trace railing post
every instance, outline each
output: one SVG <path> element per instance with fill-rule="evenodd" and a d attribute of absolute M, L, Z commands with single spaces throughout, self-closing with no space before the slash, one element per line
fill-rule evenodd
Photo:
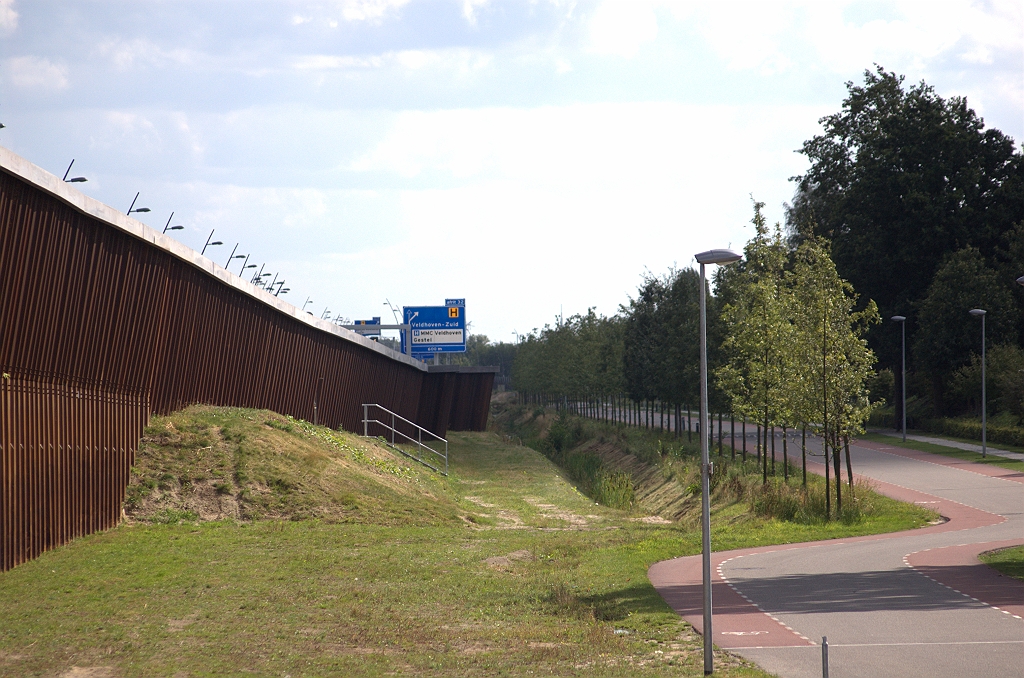
<path fill-rule="evenodd" d="M 368 437 L 368 426 L 369 422 L 368 407 L 375 407 L 392 416 L 390 425 L 378 420 L 373 422 L 391 430 L 391 446 L 404 455 L 426 465 L 433 470 L 448 475 L 448 443 L 447 439 L 440 437 L 419 425 L 400 416 L 376 403 L 370 404 L 364 403 L 364 437 Z M 435 455 L 444 457 L 444 472 L 441 471 L 423 458 L 423 449 L 425 449 Z M 423 443 L 422 437 L 424 432 L 445 445 L 445 450 L 443 455 L 438 451 Z M 396 434 L 409 443 L 416 442 L 417 446 L 417 456 L 397 447 L 396 440 Z M 409 435 L 397 431 L 397 418 L 415 428 L 418 436 L 414 439 Z"/>

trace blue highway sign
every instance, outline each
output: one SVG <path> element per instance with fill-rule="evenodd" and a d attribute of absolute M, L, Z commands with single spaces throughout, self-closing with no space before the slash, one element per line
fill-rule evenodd
<path fill-rule="evenodd" d="M 460 303 L 441 306 L 403 307 L 403 322 L 410 325 L 412 355 L 445 352 L 466 352 L 466 332 L 465 299 L 449 299 L 445 301 Z M 405 337 L 403 333 L 403 352 L 405 352 Z"/>
<path fill-rule="evenodd" d="M 354 331 L 363 336 L 374 336 L 379 337 L 381 333 L 379 327 L 380 323 L 380 317 L 375 317 L 370 320 L 356 320 L 352 323 L 357 326 Z M 378 326 L 377 328 L 372 327 L 374 326 Z"/>

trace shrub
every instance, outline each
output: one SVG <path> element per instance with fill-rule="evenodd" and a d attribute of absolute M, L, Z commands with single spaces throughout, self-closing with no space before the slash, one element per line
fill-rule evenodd
<path fill-rule="evenodd" d="M 774 479 L 759 487 L 755 484 L 751 490 L 750 497 L 750 507 L 752 512 L 758 516 L 788 521 L 794 521 L 803 509 L 802 493 L 797 491 L 785 484 Z"/>
<path fill-rule="evenodd" d="M 921 427 L 925 430 L 950 436 L 980 441 L 982 428 L 980 420 L 948 419 L 940 419 L 924 420 Z M 1016 446 L 1024 446 L 1024 427 L 994 426 L 989 424 L 986 428 L 986 437 L 988 441 Z"/>
<path fill-rule="evenodd" d="M 580 419 L 568 415 L 563 411 L 548 429 L 547 443 L 558 456 L 576 446 L 583 437 L 582 423 Z"/>
<path fill-rule="evenodd" d="M 818 481 L 805 487 L 790 485 L 777 478 L 771 478 L 767 484 L 755 483 L 748 488 L 748 499 L 751 512 L 758 516 L 805 524 L 820 524 L 826 522 L 826 501 L 824 484 Z M 869 488 L 859 483 L 855 483 L 854 492 L 850 493 L 848 484 L 844 483 L 842 509 L 833 517 L 846 525 L 855 524 L 862 520 L 865 513 L 870 513 L 871 506 L 865 506 L 859 497 L 865 494 Z M 835 512 L 835 498 L 833 493 L 832 508 Z M 834 483 L 831 488 L 834 494 L 835 488 Z"/>
<path fill-rule="evenodd" d="M 594 499 L 607 506 L 619 509 L 631 509 L 635 498 L 635 489 L 631 474 L 627 472 L 606 473 L 601 472 L 598 477 L 593 492 Z"/>
<path fill-rule="evenodd" d="M 867 380 L 867 386 L 869 393 L 870 402 L 882 404 L 893 402 L 898 398 L 895 395 L 895 380 L 893 371 L 887 368 L 880 371 Z"/>

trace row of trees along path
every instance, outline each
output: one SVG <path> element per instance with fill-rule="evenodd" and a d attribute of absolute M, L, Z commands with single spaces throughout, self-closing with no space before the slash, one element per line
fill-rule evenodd
<path fill-rule="evenodd" d="M 709 351 L 714 377 L 711 386 L 711 441 L 714 446 L 716 420 L 719 455 L 728 437 L 731 457 L 747 458 L 748 421 L 756 440 L 753 451 L 765 482 L 775 473 L 776 429 L 780 427 L 784 479 L 789 475 L 788 445 L 793 434 L 800 430 L 803 479 L 806 484 L 807 431 L 821 437 L 826 466 L 827 510 L 831 513 L 831 476 L 840 479 L 843 450 L 851 486 L 853 477 L 848 438 L 862 431 L 871 407 L 865 385 L 875 360 L 862 337 L 868 326 L 879 321 L 876 305 L 870 301 L 857 311 L 857 297 L 849 283 L 840 278 L 830 256 L 827 240 L 808 237 L 796 249 L 788 247 L 779 226 L 769 230 L 762 214 L 763 203 L 754 202 L 754 233 L 740 265 L 718 269 L 714 278 L 716 293 L 708 302 Z M 528 335 L 518 348 L 512 381 L 523 402 L 621 425 L 655 429 L 691 439 L 697 430 L 697 416 L 690 404 L 698 401 L 699 276 L 691 269 L 673 270 L 663 278 L 647 277 L 636 298 L 611 318 L 596 315 L 592 309 Z M 842 484 L 835 482 L 837 510 L 842 510 Z"/>
<path fill-rule="evenodd" d="M 635 427 L 669 434 L 681 439 L 684 435 L 688 442 L 693 442 L 694 436 L 699 434 L 699 412 L 686 405 L 672 404 L 659 401 L 634 401 L 624 394 L 602 397 L 559 396 L 550 394 L 520 392 L 518 396 L 521 402 L 600 421 L 604 423 Z M 749 455 L 762 465 L 762 440 L 766 441 L 766 459 L 771 475 L 775 475 L 776 450 L 775 442 L 780 436 L 775 426 L 763 434 L 761 425 L 735 413 L 710 412 L 709 449 L 716 449 L 719 457 L 725 456 L 726 446 L 731 459 L 735 460 L 738 454 L 744 463 L 748 457 L 748 441 L 754 436 Z M 796 435 L 788 430 L 781 440 L 784 474 L 788 480 L 788 442 Z M 801 452 L 803 460 L 803 479 L 806 484 L 806 426 L 801 431 Z"/>

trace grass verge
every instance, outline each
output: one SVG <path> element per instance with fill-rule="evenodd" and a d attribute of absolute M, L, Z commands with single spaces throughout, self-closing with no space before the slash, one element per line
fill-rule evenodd
<path fill-rule="evenodd" d="M 698 438 L 677 438 L 674 434 L 601 422 L 537 407 L 524 406 L 498 400 L 492 421 L 509 438 L 525 441 L 561 466 L 583 491 L 600 503 L 606 503 L 600 480 L 613 475 L 631 480 L 630 505 L 623 508 L 654 514 L 697 530 L 700 511 L 700 455 Z M 843 483 L 841 511 L 837 509 L 835 482 L 831 484 L 832 506 L 826 504 L 825 479 L 810 472 L 803 484 L 798 443 L 788 443 L 789 475 L 785 477 L 783 444 L 779 440 L 774 452 L 769 452 L 768 478 L 764 478 L 753 450 L 747 456 L 726 446 L 711 451 L 714 470 L 710 480 L 712 509 L 730 517 L 730 522 L 759 524 L 770 540 L 758 543 L 786 543 L 907 529 L 938 519 L 938 515 L 916 506 L 903 504 L 874 492 L 869 482 L 857 482 L 851 492 L 849 484 Z"/>
<path fill-rule="evenodd" d="M 700 536 L 687 522 L 644 521 L 645 513 L 597 505 L 543 455 L 491 433 L 451 435 L 451 477 L 439 478 L 372 442 L 261 412 L 192 407 L 169 418 L 154 418 L 134 474 L 134 519 L 116 529 L 85 537 L 0 576 L 0 675 L 181 676 L 228 675 L 351 676 L 406 675 L 425 676 L 698 676 L 702 674 L 701 641 L 665 604 L 646 578 L 647 567 L 658 560 L 700 552 Z M 713 518 L 716 549 L 862 534 L 867 523 L 810 525 L 757 517 L 736 502 L 717 505 Z M 920 524 L 928 514 L 895 504 L 889 518 L 870 529 L 899 529 Z M 716 672 L 724 676 L 766 676 L 739 658 L 723 653 L 716 657 Z M 213 504 L 196 498 L 209 490 L 223 499 L 216 513 Z M 236 502 L 237 516 L 224 502 Z"/>
<path fill-rule="evenodd" d="M 980 453 L 936 444 L 910 440 L 903 442 L 901 438 L 875 433 L 867 433 L 857 437 L 860 439 L 944 456 L 961 460 L 994 466 L 1024 473 L 1024 461 L 1020 461 L 990 454 L 984 457 Z M 966 441 L 960 441 L 976 444 L 976 441 Z"/>
<path fill-rule="evenodd" d="M 1018 546 L 980 554 L 978 559 L 1005 575 L 1024 581 L 1024 546 Z"/>

